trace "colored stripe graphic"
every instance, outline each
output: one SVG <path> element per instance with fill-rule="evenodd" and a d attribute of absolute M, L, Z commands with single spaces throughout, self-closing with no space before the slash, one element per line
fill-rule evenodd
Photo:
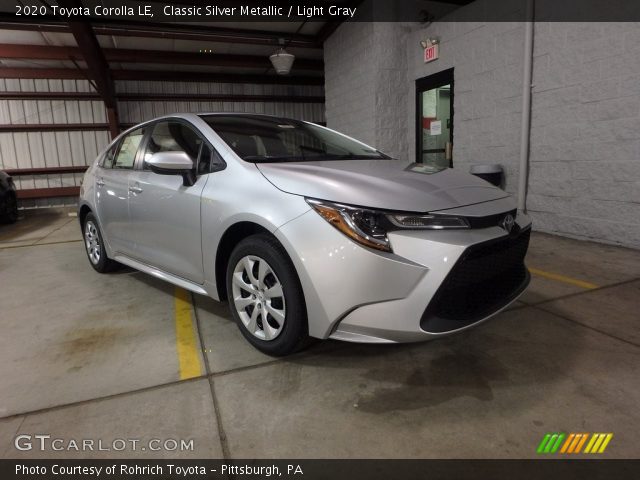
<path fill-rule="evenodd" d="M 558 436 L 556 441 L 552 448 L 551 447 L 550 453 L 556 453 L 556 452 L 560 446 L 566 435 L 564 433 L 560 433 Z"/>
<path fill-rule="evenodd" d="M 573 433 L 571 433 L 567 438 L 560 452 L 560 453 L 564 453 L 563 454 L 567 452 L 568 448 L 573 441 L 576 435 Z"/>
<path fill-rule="evenodd" d="M 547 433 L 539 445 L 536 453 L 556 453 L 566 435 L 563 433 Z"/>
<path fill-rule="evenodd" d="M 594 433 L 587 446 L 585 453 L 592 454 L 603 453 L 614 435 L 611 433 Z"/>
<path fill-rule="evenodd" d="M 543 453 L 546 446 L 551 437 L 551 434 L 546 434 L 543 438 L 537 449 L 537 453 L 539 454 Z"/>
<path fill-rule="evenodd" d="M 581 439 L 576 447 L 574 454 L 575 453 L 580 453 L 581 450 L 586 441 L 589 436 L 589 434 L 587 433 L 583 433 Z"/>
<path fill-rule="evenodd" d="M 605 451 L 613 436 L 613 433 L 570 433 L 568 434 L 555 432 L 557 433 L 549 433 L 545 434 L 537 449 L 537 454 L 552 454 L 556 453 L 565 454 L 578 454 L 582 452 L 586 454 L 599 454 Z M 586 443 L 586 449 L 582 450 Z"/>
<path fill-rule="evenodd" d="M 608 433 L 605 438 L 598 452 L 599 453 L 603 453 L 611 440 L 613 436 L 613 434 L 612 433 Z"/>

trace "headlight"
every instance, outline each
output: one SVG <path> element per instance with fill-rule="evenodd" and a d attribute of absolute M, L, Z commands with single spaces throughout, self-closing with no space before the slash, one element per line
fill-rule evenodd
<path fill-rule="evenodd" d="M 445 215 L 402 213 L 392 213 L 339 204 L 313 199 L 305 199 L 311 206 L 317 212 L 328 222 L 348 237 L 361 244 L 374 249 L 391 252 L 391 247 L 387 236 L 387 232 L 396 230 L 449 229 L 469 228 L 469 223 L 465 218 Z"/>
<path fill-rule="evenodd" d="M 372 210 L 365 209 L 336 204 L 312 199 L 306 199 L 309 204 L 327 221 L 340 231 L 360 244 L 383 251 L 391 251 L 389 241 L 386 234 L 387 230 L 383 225 L 385 218 L 383 213 Z"/>
<path fill-rule="evenodd" d="M 433 229 L 437 230 L 444 229 L 452 229 L 469 228 L 469 223 L 465 218 L 461 217 L 442 215 L 435 215 L 394 214 L 386 216 L 395 226 L 403 228 L 424 229 Z"/>

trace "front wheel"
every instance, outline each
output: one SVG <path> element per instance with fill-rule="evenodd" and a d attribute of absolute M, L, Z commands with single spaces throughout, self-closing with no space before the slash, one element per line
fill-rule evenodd
<path fill-rule="evenodd" d="M 226 282 L 231 312 L 245 338 L 255 347 L 264 353 L 275 356 L 284 356 L 295 352 L 305 345 L 308 335 L 306 308 L 301 286 L 293 265 L 283 248 L 276 240 L 266 234 L 258 234 L 245 239 L 238 244 L 231 254 L 227 269 Z"/>
<path fill-rule="evenodd" d="M 108 258 L 101 233 L 93 213 L 88 213 L 84 221 L 83 228 L 83 234 L 86 252 L 91 265 L 94 269 L 100 273 L 106 273 L 115 269 L 118 263 Z"/>

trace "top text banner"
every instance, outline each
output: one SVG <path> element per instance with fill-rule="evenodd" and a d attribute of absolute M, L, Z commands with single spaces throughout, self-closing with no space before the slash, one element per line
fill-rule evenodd
<path fill-rule="evenodd" d="M 113 21 L 172 22 L 297 22 L 306 21 L 329 22 L 358 21 L 414 22 L 425 23 L 435 21 L 474 22 L 522 21 L 548 21 L 587 22 L 610 21 L 621 22 L 640 21 L 640 0 L 459 0 L 441 1 L 419 0 L 194 0 L 167 1 L 149 0 L 84 0 L 80 1 L 0 0 L 0 21 L 46 22 L 77 21 L 107 22 Z M 533 4 L 533 16 L 528 5 Z"/>

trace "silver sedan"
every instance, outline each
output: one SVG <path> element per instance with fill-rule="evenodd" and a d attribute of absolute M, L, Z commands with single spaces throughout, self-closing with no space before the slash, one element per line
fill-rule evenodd
<path fill-rule="evenodd" d="M 172 115 L 140 124 L 119 135 L 92 163 L 84 178 L 79 205 L 79 215 L 89 262 L 97 272 L 107 272 L 121 263 L 219 301 L 228 300 L 232 314 L 245 338 L 258 349 L 270 355 L 285 355 L 300 349 L 309 337 L 371 343 L 411 342 L 435 338 L 476 325 L 503 309 L 521 294 L 530 280 L 524 261 L 530 234 L 530 219 L 516 212 L 514 201 L 503 191 L 478 178 L 459 171 L 393 159 L 370 146 L 322 126 L 297 120 L 263 115 L 218 113 Z"/>

